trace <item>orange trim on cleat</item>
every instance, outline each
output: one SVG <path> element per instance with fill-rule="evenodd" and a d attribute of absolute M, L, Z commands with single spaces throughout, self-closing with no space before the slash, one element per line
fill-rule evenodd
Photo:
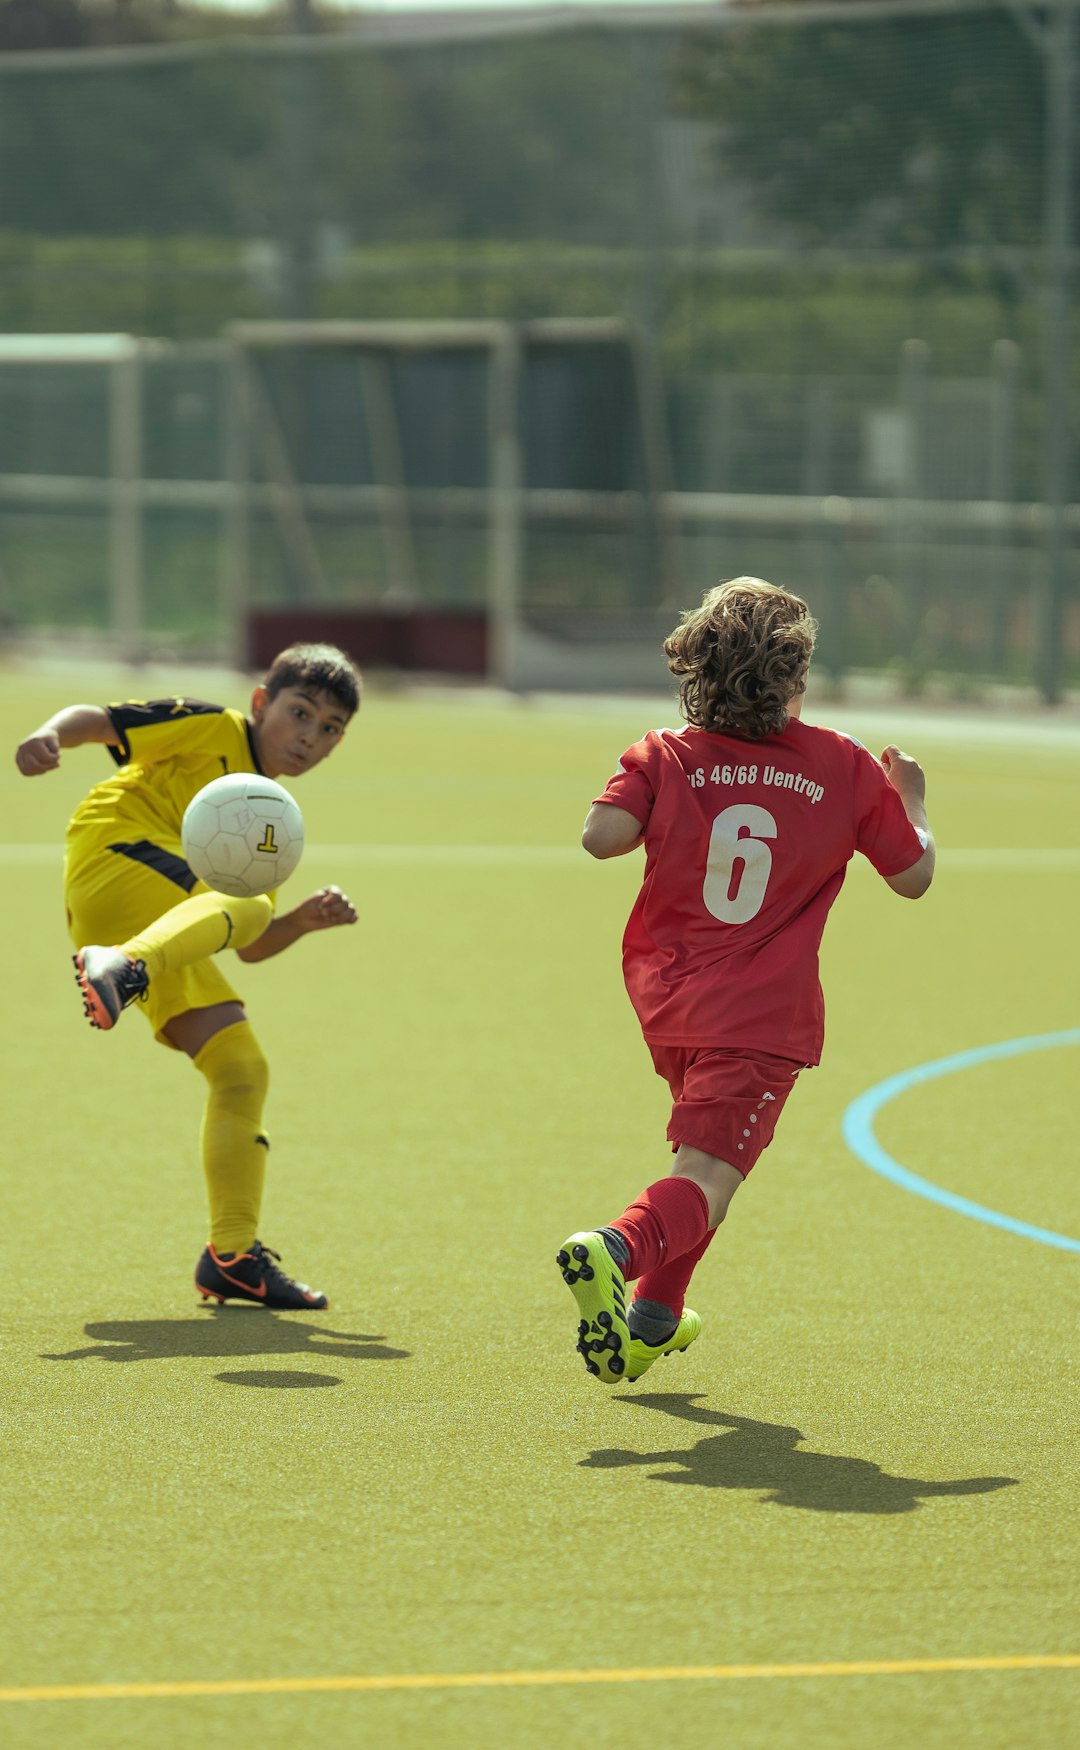
<path fill-rule="evenodd" d="M 223 1259 L 212 1245 L 207 1245 L 196 1266 L 195 1285 L 204 1300 L 212 1298 L 222 1304 L 229 1299 L 239 1299 L 278 1310 L 324 1310 L 330 1305 L 326 1296 L 291 1278 L 278 1268 L 279 1255 L 256 1239 L 248 1251 Z"/>
<path fill-rule="evenodd" d="M 92 1027 L 98 1030 L 112 1030 L 123 1010 L 145 993 L 149 982 L 144 961 L 131 958 L 119 949 L 94 945 L 81 948 L 72 956 L 76 981 L 82 995 L 84 1012 Z"/>

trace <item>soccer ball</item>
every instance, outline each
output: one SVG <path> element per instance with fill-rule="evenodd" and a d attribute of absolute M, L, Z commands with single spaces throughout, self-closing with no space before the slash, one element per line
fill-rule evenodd
<path fill-rule="evenodd" d="M 295 870 L 302 855 L 304 839 L 303 817 L 293 797 L 277 782 L 249 773 L 236 773 L 213 780 L 197 793 L 185 811 L 180 831 L 184 855 L 194 874 L 209 887 L 233 897 L 249 897 L 263 894 L 281 885 Z"/>

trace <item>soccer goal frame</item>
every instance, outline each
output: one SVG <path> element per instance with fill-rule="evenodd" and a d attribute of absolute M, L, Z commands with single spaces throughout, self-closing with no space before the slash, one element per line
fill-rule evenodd
<path fill-rule="evenodd" d="M 17 482 L 19 496 L 33 503 L 79 502 L 104 509 L 108 518 L 108 613 L 110 636 L 115 653 L 123 660 L 137 662 L 144 656 L 142 480 L 143 454 L 142 362 L 146 347 L 155 344 L 125 333 L 0 335 L 0 368 L 40 365 L 86 366 L 106 371 L 108 477 L 74 482 L 44 475 L 20 475 Z"/>
<path fill-rule="evenodd" d="M 524 531 L 530 505 L 571 518 L 596 515 L 595 493 L 530 492 L 524 482 L 521 419 L 522 360 L 526 347 L 615 345 L 627 350 L 635 384 L 645 482 L 671 572 L 675 570 L 675 538 L 666 521 L 671 475 L 659 380 L 638 329 L 622 318 L 553 318 L 514 323 L 501 320 L 265 321 L 233 323 L 226 331 L 230 373 L 226 445 L 229 506 L 225 589 L 230 653 L 238 664 L 245 660 L 249 619 L 253 604 L 251 534 L 253 508 L 267 506 L 304 588 L 305 603 L 313 606 L 331 594 L 308 516 L 308 505 L 331 489 L 302 486 L 292 469 L 285 437 L 252 363 L 267 351 L 322 348 L 361 354 L 364 361 L 364 409 L 375 484 L 343 489 L 378 516 L 388 577 L 415 598 L 417 573 L 411 511 L 424 492 L 408 485 L 402 463 L 402 444 L 386 363 L 393 355 L 465 349 L 486 355 L 487 480 L 483 489 L 439 488 L 440 501 L 463 515 L 476 515 L 479 499 L 486 522 L 484 595 L 487 633 L 487 678 L 510 689 L 530 684 L 521 640 Z"/>

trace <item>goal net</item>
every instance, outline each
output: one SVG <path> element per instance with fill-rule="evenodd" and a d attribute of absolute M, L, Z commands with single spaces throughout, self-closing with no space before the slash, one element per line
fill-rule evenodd
<path fill-rule="evenodd" d="M 481 673 L 509 688 L 658 684 L 665 678 L 656 633 L 681 597 L 677 543 L 665 517 L 672 485 L 660 393 L 650 353 L 632 324 L 622 320 L 555 319 L 530 321 L 270 322 L 233 325 L 229 396 L 230 590 L 233 645 L 256 664 L 290 638 L 320 631 L 347 643 L 362 665 Z"/>

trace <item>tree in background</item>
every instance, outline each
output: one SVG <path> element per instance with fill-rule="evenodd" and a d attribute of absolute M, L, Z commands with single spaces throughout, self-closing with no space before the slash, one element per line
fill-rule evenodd
<path fill-rule="evenodd" d="M 851 25 L 751 26 L 684 38 L 676 78 L 681 111 L 716 125 L 718 162 L 750 189 L 763 209 L 807 245 L 929 250 L 962 246 L 1035 244 L 1040 237 L 1043 104 L 1041 59 L 1013 18 L 990 11 L 947 18 L 917 16 Z"/>

